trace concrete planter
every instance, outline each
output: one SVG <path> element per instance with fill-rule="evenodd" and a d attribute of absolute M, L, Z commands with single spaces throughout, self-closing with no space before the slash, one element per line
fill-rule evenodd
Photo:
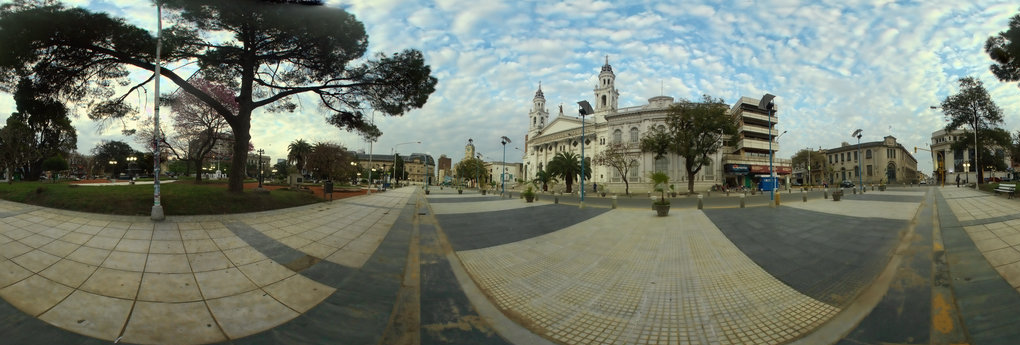
<path fill-rule="evenodd" d="M 458 194 L 463 194 L 463 190 L 458 190 Z"/>
<path fill-rule="evenodd" d="M 832 194 L 833 201 L 840 201 L 843 194 L 843 192 L 841 191 L 834 191 Z"/>
<path fill-rule="evenodd" d="M 655 203 L 654 205 L 653 203 L 653 208 L 656 212 L 658 217 L 663 217 L 668 216 L 668 213 L 670 208 L 670 204 L 659 204 Z"/>
<path fill-rule="evenodd" d="M 524 197 L 527 203 L 530 203 L 534 201 L 535 196 L 533 195 L 525 195 Z"/>

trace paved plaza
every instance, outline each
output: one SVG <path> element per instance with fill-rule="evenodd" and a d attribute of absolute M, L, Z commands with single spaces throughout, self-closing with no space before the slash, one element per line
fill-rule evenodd
<path fill-rule="evenodd" d="M 703 199 L 677 197 L 668 217 L 655 217 L 647 197 L 588 197 L 582 207 L 578 196 L 540 195 L 538 201 L 526 204 L 516 192 L 507 197 L 432 187 L 427 196 L 420 188 L 410 187 L 289 209 L 246 214 L 173 217 L 159 223 L 140 217 L 87 214 L 0 201 L 0 339 L 12 344 L 90 344 L 113 343 L 162 344 L 751 344 L 1015 344 L 1020 327 L 1020 201 L 969 189 L 948 187 L 905 187 L 847 195 L 836 203 L 820 191 L 780 193 L 781 205 L 770 207 L 767 195 L 714 194 Z"/>

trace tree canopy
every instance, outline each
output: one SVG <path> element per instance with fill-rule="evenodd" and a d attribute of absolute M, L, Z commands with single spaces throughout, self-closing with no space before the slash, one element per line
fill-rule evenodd
<path fill-rule="evenodd" d="M 958 93 L 948 96 L 940 105 L 948 123 L 945 128 L 945 132 L 951 132 L 966 126 L 970 126 L 970 132 L 978 134 L 978 145 L 976 149 L 979 154 L 980 164 L 986 161 L 980 158 L 981 144 L 993 137 L 981 135 L 988 130 L 998 128 L 1003 122 L 1003 116 L 1002 111 L 991 98 L 981 81 L 971 77 L 959 78 L 960 88 Z M 977 169 L 978 183 L 983 181 L 983 169 Z M 973 139 L 962 144 L 973 143 Z M 982 166 L 976 164 L 975 168 Z"/>
<path fill-rule="evenodd" d="M 572 190 L 573 181 L 582 174 L 582 170 L 580 156 L 572 152 L 564 151 L 556 154 L 546 168 L 548 172 L 563 179 L 566 186 L 566 192 L 571 194 Z M 591 168 L 590 157 L 586 157 L 583 172 L 585 178 L 590 180 L 591 174 Z"/>
<path fill-rule="evenodd" d="M 615 169 L 622 179 L 625 184 L 625 193 L 629 196 L 629 183 L 628 178 L 630 169 L 635 168 L 631 163 L 639 156 L 639 151 L 632 151 L 625 145 L 621 143 L 610 143 L 603 151 L 595 155 L 592 162 L 597 165 L 609 167 Z"/>
<path fill-rule="evenodd" d="M 990 67 L 991 72 L 1001 81 L 1008 82 L 1013 82 L 1020 81 L 1020 14 L 1010 17 L 1008 30 L 998 33 L 998 36 L 992 36 L 987 39 L 984 48 L 986 52 L 994 62 Z"/>
<path fill-rule="evenodd" d="M 709 156 L 719 151 L 723 145 L 722 135 L 727 134 L 733 134 L 735 130 L 735 125 L 727 113 L 727 107 L 722 99 L 714 99 L 708 95 L 704 95 L 701 102 L 694 102 L 683 99 L 671 106 L 666 118 L 664 128 L 655 128 L 647 133 L 641 140 L 641 151 L 646 152 L 654 152 L 657 158 L 661 157 L 668 153 L 676 154 L 683 158 L 685 171 L 688 175 L 688 192 L 693 194 L 695 176 L 705 165 L 710 164 L 712 160 Z"/>
<path fill-rule="evenodd" d="M 162 30 L 162 62 L 175 65 L 196 64 L 201 77 L 236 90 L 237 111 L 233 110 L 213 95 L 195 86 L 183 72 L 189 69 L 160 69 L 160 75 L 206 104 L 228 122 L 234 134 L 233 157 L 245 157 L 249 146 L 252 113 L 260 108 L 267 112 L 295 111 L 299 105 L 295 97 L 309 94 L 328 112 L 327 122 L 341 129 L 357 132 L 369 138 L 381 136 L 380 130 L 365 118 L 364 109 L 371 108 L 395 116 L 423 106 L 437 83 L 419 50 L 407 50 L 389 55 L 379 54 L 366 59 L 368 40 L 363 24 L 341 8 L 289 4 L 285 1 L 238 0 L 233 1 L 177 0 L 157 0 L 167 11 L 168 26 Z M 129 24 L 123 19 L 82 9 L 25 1 L 0 6 L 0 42 L 4 42 L 5 49 L 0 50 L 0 90 L 10 90 L 20 76 L 29 76 L 38 85 L 53 85 L 52 94 L 65 99 L 81 100 L 91 119 L 114 119 L 135 116 L 139 112 L 128 102 L 129 96 L 152 79 L 133 85 L 128 76 L 132 69 L 155 71 L 156 38 L 146 30 Z M 228 189 L 234 192 L 242 191 L 245 159 L 233 159 Z"/>
<path fill-rule="evenodd" d="M 67 155 L 77 148 L 77 134 L 67 114 L 67 108 L 60 101 L 53 98 L 48 94 L 49 86 L 36 84 L 28 78 L 20 78 L 14 94 L 17 112 L 12 114 L 8 119 L 8 126 L 13 126 L 5 138 L 0 144 L 11 145 L 10 150 L 23 150 L 23 152 L 11 155 L 26 172 L 26 180 L 36 180 L 44 170 L 42 166 L 45 159 L 60 155 Z"/>

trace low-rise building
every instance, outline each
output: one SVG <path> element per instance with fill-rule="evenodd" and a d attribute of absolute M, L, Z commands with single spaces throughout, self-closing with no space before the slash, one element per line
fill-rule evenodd
<path fill-rule="evenodd" d="M 933 175 L 940 184 L 944 176 L 946 183 L 955 183 L 956 176 L 961 176 L 961 181 L 968 182 L 976 181 L 978 164 L 974 164 L 975 152 L 972 143 L 967 141 L 968 146 L 966 150 L 953 150 L 953 144 L 967 138 L 965 130 L 961 129 L 949 132 L 942 129 L 932 133 L 930 145 L 933 165 Z M 1005 170 L 986 165 L 982 174 L 986 179 L 1002 178 L 1013 179 L 1013 172 L 1020 168 L 1011 165 L 1012 159 L 1008 151 L 998 146 L 983 147 L 985 153 L 991 153 L 1002 160 Z M 985 162 L 990 161 L 982 157 L 976 157 Z"/>
<path fill-rule="evenodd" d="M 865 185 L 887 183 L 918 183 L 917 161 L 903 145 L 897 142 L 896 138 L 890 135 L 885 137 L 883 141 L 865 142 L 858 144 L 843 142 L 840 147 L 821 150 L 826 157 L 824 170 L 825 178 L 830 185 L 835 185 L 844 181 L 850 181 L 856 185 L 863 183 Z"/>

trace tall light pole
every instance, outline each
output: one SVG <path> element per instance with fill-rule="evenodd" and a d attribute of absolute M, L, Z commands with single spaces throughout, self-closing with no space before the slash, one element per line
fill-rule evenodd
<path fill-rule="evenodd" d="M 862 137 L 862 129 L 858 129 L 852 133 L 852 137 L 856 137 L 858 141 L 858 149 L 857 153 L 858 169 L 857 173 L 859 180 L 858 188 L 860 188 L 862 193 L 864 192 L 863 184 L 862 179 L 862 174 L 861 162 L 863 158 L 861 154 L 861 145 L 860 140 Z"/>
<path fill-rule="evenodd" d="M 159 177 L 160 169 L 160 153 L 159 147 L 161 131 L 159 125 L 159 111 L 160 107 L 159 96 L 161 60 L 161 42 L 162 38 L 161 11 L 161 2 L 156 0 L 157 8 L 157 43 L 155 59 L 154 78 L 155 85 L 154 88 L 154 132 L 152 141 L 152 145 L 154 165 L 154 177 L 153 204 L 150 215 L 150 220 L 162 220 L 166 218 L 161 204 L 160 195 L 160 181 Z"/>
<path fill-rule="evenodd" d="M 586 137 L 585 136 L 585 115 L 594 115 L 594 111 L 588 101 L 584 100 L 578 102 L 579 108 L 579 114 L 581 118 L 582 126 L 581 151 L 581 160 L 580 183 L 580 201 L 582 208 L 583 206 L 585 191 L 584 185 L 585 175 L 585 159 L 584 150 Z"/>
<path fill-rule="evenodd" d="M 807 149 L 807 165 L 808 177 L 806 183 L 808 187 L 812 186 L 811 181 L 811 167 L 810 160 L 812 152 L 810 147 L 808 148 Z"/>
<path fill-rule="evenodd" d="M 481 189 L 481 182 L 479 178 L 479 171 L 481 163 L 482 156 L 481 152 L 477 154 L 477 159 L 479 159 L 475 162 L 476 168 L 476 184 L 480 191 Z"/>
<path fill-rule="evenodd" d="M 263 170 L 262 155 L 266 152 L 262 149 L 260 149 L 256 151 L 258 154 L 258 183 L 259 183 L 257 188 L 260 190 L 263 189 Z"/>
<path fill-rule="evenodd" d="M 368 174 L 368 190 L 366 194 L 371 194 L 373 186 L 372 174 L 375 170 L 373 164 L 373 145 L 376 138 L 370 138 L 369 145 L 370 143 L 369 163 L 369 167 L 372 167 Z M 372 122 L 374 126 L 374 117 L 375 111 L 373 108 L 372 113 Z"/>
<path fill-rule="evenodd" d="M 391 147 L 391 154 L 393 157 L 393 165 L 392 169 L 393 173 L 393 176 L 395 180 L 399 181 L 399 178 L 396 178 L 396 165 L 397 157 L 394 149 L 402 145 L 409 144 L 421 144 L 421 141 L 410 141 L 412 142 L 407 142 L 399 143 Z"/>
<path fill-rule="evenodd" d="M 773 166 L 773 159 L 774 153 L 772 149 L 772 116 L 775 106 L 773 102 L 775 96 L 767 92 L 760 100 L 758 107 L 762 110 L 766 110 L 769 124 L 768 126 L 769 138 L 769 175 L 772 182 L 770 200 L 774 200 L 776 184 L 776 178 Z"/>
<path fill-rule="evenodd" d="M 505 156 L 506 148 L 506 144 L 512 142 L 507 136 L 501 136 L 501 143 L 503 146 L 503 159 L 502 166 L 503 171 L 501 174 L 501 195 L 505 194 L 505 169 L 506 163 Z"/>

